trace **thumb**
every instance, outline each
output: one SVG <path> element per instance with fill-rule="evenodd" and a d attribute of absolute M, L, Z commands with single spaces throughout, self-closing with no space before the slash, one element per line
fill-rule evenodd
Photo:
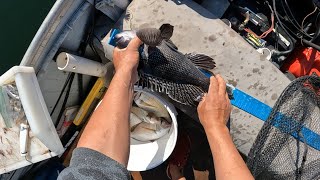
<path fill-rule="evenodd" d="M 140 46 L 142 43 L 142 41 L 137 37 L 135 37 L 135 38 L 131 40 L 127 47 L 127 49 L 128 49 L 132 50 L 137 51 Z"/>

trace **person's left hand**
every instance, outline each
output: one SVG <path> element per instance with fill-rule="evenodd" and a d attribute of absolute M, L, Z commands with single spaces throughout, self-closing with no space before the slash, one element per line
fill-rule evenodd
<path fill-rule="evenodd" d="M 139 61 L 139 52 L 138 50 L 141 44 L 142 44 L 141 40 L 137 37 L 135 37 L 135 38 L 131 40 L 127 47 L 128 48 L 123 49 L 115 48 L 113 54 L 113 62 L 115 69 L 116 72 L 119 71 L 131 72 L 134 78 L 137 78 L 137 69 Z"/>

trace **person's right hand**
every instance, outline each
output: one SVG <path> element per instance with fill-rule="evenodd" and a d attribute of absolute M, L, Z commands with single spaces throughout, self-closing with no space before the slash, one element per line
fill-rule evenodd
<path fill-rule="evenodd" d="M 219 75 L 214 76 L 216 77 L 212 76 L 210 79 L 210 84 L 209 89 L 207 94 L 205 94 L 202 100 L 199 104 L 197 109 L 198 111 L 199 118 L 201 123 L 205 129 L 206 130 L 209 128 L 216 128 L 225 127 L 230 115 L 231 110 L 231 106 L 230 101 L 226 92 L 226 84 L 222 77 Z"/>

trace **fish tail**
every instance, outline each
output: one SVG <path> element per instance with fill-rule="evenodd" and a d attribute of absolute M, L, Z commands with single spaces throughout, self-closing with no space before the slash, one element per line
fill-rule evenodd
<path fill-rule="evenodd" d="M 173 26 L 172 26 L 169 24 L 164 24 L 159 28 L 161 29 L 151 28 L 145 28 L 141 29 L 136 32 L 137 37 L 144 43 L 147 45 L 154 47 L 160 45 L 160 44 L 164 39 L 169 40 L 171 37 L 173 33 Z"/>
<path fill-rule="evenodd" d="M 159 29 L 153 28 L 145 28 L 137 31 L 137 37 L 145 44 L 154 47 L 158 45 L 162 42 L 163 38 L 161 36 L 161 31 Z"/>

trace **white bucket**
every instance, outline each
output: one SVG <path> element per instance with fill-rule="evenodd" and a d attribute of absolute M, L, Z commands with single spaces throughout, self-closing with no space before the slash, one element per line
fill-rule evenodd
<path fill-rule="evenodd" d="M 138 141 L 132 138 L 130 140 L 130 152 L 128 164 L 127 169 L 130 171 L 143 171 L 151 169 L 163 163 L 171 154 L 175 146 L 177 139 L 178 130 L 177 129 L 177 118 L 176 120 L 177 113 L 173 105 L 166 101 L 159 95 L 155 93 L 148 90 L 135 87 L 134 92 L 142 92 L 160 101 L 168 111 L 171 117 L 172 121 L 172 125 L 168 134 L 152 142 L 144 142 Z"/>

